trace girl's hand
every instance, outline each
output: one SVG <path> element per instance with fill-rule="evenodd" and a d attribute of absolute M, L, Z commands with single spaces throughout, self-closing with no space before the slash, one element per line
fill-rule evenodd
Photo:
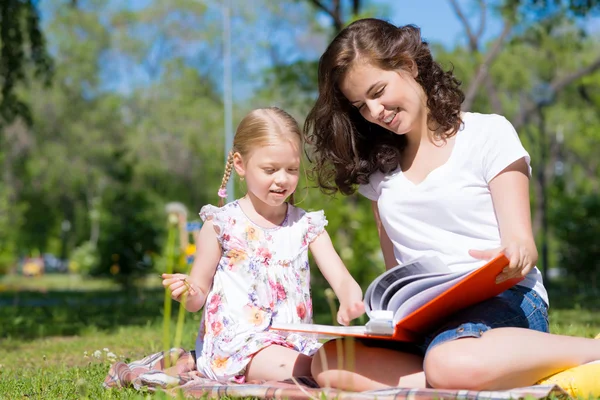
<path fill-rule="evenodd" d="M 180 302 L 183 294 L 185 293 L 189 296 L 194 296 L 201 292 L 190 280 L 188 275 L 184 274 L 167 274 L 165 273 L 161 275 L 163 280 L 162 285 L 170 291 L 172 299 Z"/>
<path fill-rule="evenodd" d="M 469 253 L 472 257 L 483 260 L 490 260 L 500 253 L 504 253 L 510 262 L 496 278 L 496 283 L 500 283 L 510 279 L 525 277 L 535 265 L 537 261 L 537 251 L 534 245 L 518 242 L 513 242 L 506 246 L 494 249 L 484 250 L 470 250 Z"/>
<path fill-rule="evenodd" d="M 358 300 L 345 303 L 341 303 L 337 315 L 337 320 L 339 324 L 345 326 L 349 325 L 350 321 L 360 316 L 365 312 L 365 308 L 362 299 Z"/>

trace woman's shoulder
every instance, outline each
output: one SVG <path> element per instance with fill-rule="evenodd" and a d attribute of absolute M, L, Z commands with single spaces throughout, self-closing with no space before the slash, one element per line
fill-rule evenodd
<path fill-rule="evenodd" d="M 371 174 L 367 183 L 361 184 L 358 185 L 358 192 L 369 199 L 375 201 L 379 197 L 380 193 L 380 186 L 383 181 L 388 177 L 396 174 L 397 170 L 387 173 L 376 171 Z"/>
<path fill-rule="evenodd" d="M 504 116 L 497 114 L 486 114 L 470 112 L 465 112 L 463 115 L 463 125 L 459 131 L 459 135 L 468 137 L 475 146 L 481 145 L 497 137 L 507 135 L 512 135 L 516 134 L 515 130 L 511 122 Z"/>
<path fill-rule="evenodd" d="M 497 114 L 488 114 L 472 112 L 465 112 L 462 117 L 463 121 L 463 125 L 460 131 L 469 132 L 485 129 L 505 128 L 512 125 L 509 120 L 505 117 L 501 115 Z"/>

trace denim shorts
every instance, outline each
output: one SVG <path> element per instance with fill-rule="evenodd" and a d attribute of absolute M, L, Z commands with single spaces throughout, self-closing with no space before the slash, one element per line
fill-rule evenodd
<path fill-rule="evenodd" d="M 532 289 L 521 286 L 515 286 L 499 295 L 458 312 L 451 316 L 437 329 L 426 335 L 421 343 L 414 344 L 372 339 L 360 339 L 361 343 L 369 347 L 383 347 L 412 353 L 425 355 L 431 348 L 445 342 L 457 339 L 469 337 L 478 338 L 485 332 L 491 329 L 503 327 L 514 327 L 531 329 L 543 332 L 549 332 L 548 313 L 548 307 L 544 300 Z"/>

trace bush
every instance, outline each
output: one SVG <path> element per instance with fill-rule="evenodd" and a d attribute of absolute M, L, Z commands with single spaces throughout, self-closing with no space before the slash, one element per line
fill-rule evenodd
<path fill-rule="evenodd" d="M 551 216 L 556 236 L 560 243 L 559 248 L 559 254 L 560 266 L 565 269 L 567 275 L 575 279 L 579 285 L 588 289 L 597 290 L 600 282 L 600 235 L 600 196 L 593 194 L 580 194 L 564 198 L 556 208 Z"/>
<path fill-rule="evenodd" d="M 94 270 L 98 268 L 99 262 L 99 255 L 96 246 L 92 243 L 88 241 L 75 248 L 71 253 L 69 268 L 70 272 L 89 275 Z"/>

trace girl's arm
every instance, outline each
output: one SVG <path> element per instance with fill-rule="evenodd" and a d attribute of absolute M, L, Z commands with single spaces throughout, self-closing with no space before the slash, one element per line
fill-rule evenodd
<path fill-rule="evenodd" d="M 510 278 L 525 276 L 536 265 L 538 254 L 532 232 L 529 193 L 528 163 L 523 158 L 516 161 L 510 165 L 490 181 L 489 185 L 499 226 L 501 239 L 501 248 L 485 251 L 471 250 L 470 254 L 476 258 L 485 259 L 490 259 L 499 252 L 504 252 L 510 260 L 510 264 L 498 277 L 496 281 L 500 282 Z"/>
<path fill-rule="evenodd" d="M 340 303 L 340 308 L 338 312 L 338 322 L 343 325 L 348 325 L 351 320 L 358 317 L 364 313 L 364 308 L 362 290 L 358 284 L 349 272 L 333 246 L 331 239 L 326 230 L 310 243 L 309 248 L 321 272 L 335 293 Z"/>
<path fill-rule="evenodd" d="M 372 208 L 377 227 L 380 240 L 380 244 L 382 251 L 386 268 L 387 269 L 393 268 L 398 265 L 398 263 L 395 257 L 393 249 L 393 245 L 382 224 L 379 213 L 377 203 L 376 201 L 372 201 Z"/>
<path fill-rule="evenodd" d="M 218 264 L 222 254 L 222 250 L 217 238 L 214 225 L 211 220 L 206 220 L 197 236 L 196 245 L 196 253 L 189 278 L 186 274 L 163 274 L 163 286 L 171 291 L 172 298 L 180 302 L 182 294 L 187 292 L 185 307 L 187 311 L 194 312 L 198 311 L 203 307 L 208 293 L 212 285 L 213 278 Z"/>

